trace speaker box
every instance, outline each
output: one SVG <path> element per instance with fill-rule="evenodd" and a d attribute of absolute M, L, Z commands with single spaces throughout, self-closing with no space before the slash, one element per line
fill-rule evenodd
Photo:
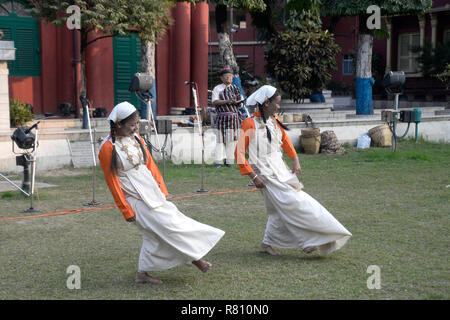
<path fill-rule="evenodd" d="M 156 125 L 158 133 L 159 134 L 171 134 L 172 132 L 172 120 L 156 120 Z"/>

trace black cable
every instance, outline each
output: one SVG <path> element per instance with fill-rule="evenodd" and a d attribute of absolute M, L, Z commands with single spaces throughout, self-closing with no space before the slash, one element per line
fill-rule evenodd
<path fill-rule="evenodd" d="M 151 143 L 149 139 L 147 139 L 147 135 L 145 135 L 144 140 L 146 142 L 147 146 L 150 146 L 151 150 L 155 151 L 156 152 L 160 152 L 160 151 L 164 152 L 165 147 L 166 149 L 168 139 L 168 135 L 166 132 L 165 137 L 165 139 L 162 147 L 161 150 L 157 148 Z"/>
<path fill-rule="evenodd" d="M 404 134 L 400 136 L 397 135 L 395 131 L 394 133 L 393 126 L 393 122 L 391 122 L 389 124 L 389 128 L 391 132 L 395 137 L 397 139 L 403 139 L 407 134 L 409 130 L 410 124 L 410 122 L 408 122 L 408 125 Z M 392 127 L 391 128 L 391 123 L 392 123 Z"/>

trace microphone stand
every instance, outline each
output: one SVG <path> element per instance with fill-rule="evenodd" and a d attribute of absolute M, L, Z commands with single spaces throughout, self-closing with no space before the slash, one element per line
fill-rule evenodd
<path fill-rule="evenodd" d="M 195 110 L 199 129 L 201 137 L 202 145 L 202 157 L 201 184 L 201 188 L 195 192 L 198 193 L 208 193 L 209 191 L 204 189 L 205 171 L 205 161 L 204 156 L 205 152 L 204 137 L 204 133 L 202 129 L 202 120 L 199 113 L 198 108 L 198 103 L 197 90 L 195 89 L 196 85 L 195 82 L 187 82 L 186 80 L 185 85 L 189 84 L 191 87 L 193 95 L 194 101 Z M 194 133 L 195 131 L 195 125 L 194 127 Z"/>
<path fill-rule="evenodd" d="M 84 96 L 80 96 L 80 99 L 82 103 L 84 109 L 84 113 L 83 118 L 87 119 L 88 128 L 90 136 L 91 148 L 93 160 L 93 198 L 91 202 L 84 203 L 84 206 L 88 206 L 90 207 L 102 205 L 103 204 L 95 200 L 96 180 L 96 166 L 97 166 L 96 162 L 95 141 L 95 131 L 94 133 L 94 137 L 93 137 L 90 118 L 89 107 L 89 101 Z"/>

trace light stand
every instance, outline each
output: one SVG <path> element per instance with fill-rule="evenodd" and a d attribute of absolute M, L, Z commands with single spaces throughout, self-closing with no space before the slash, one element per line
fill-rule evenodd
<path fill-rule="evenodd" d="M 185 81 L 185 85 L 190 85 L 193 95 L 195 109 L 197 120 L 198 125 L 201 137 L 202 145 L 202 160 L 201 181 L 201 188 L 195 192 L 198 193 L 208 193 L 209 191 L 204 189 L 205 171 L 205 161 L 204 157 L 205 151 L 204 137 L 204 133 L 202 129 L 202 119 L 200 118 L 200 114 L 198 110 L 199 106 L 198 105 L 198 99 L 196 87 L 198 86 L 194 83 L 196 82 L 191 82 Z M 195 125 L 194 127 L 194 133 L 195 131 Z"/>
<path fill-rule="evenodd" d="M 22 211 L 22 213 L 31 213 L 42 212 L 42 211 L 33 207 L 35 178 L 35 174 L 37 154 L 38 134 L 38 127 L 39 121 L 29 128 L 27 127 L 21 127 L 15 130 L 15 131 L 11 137 L 13 141 L 12 149 L 13 153 L 17 154 L 14 148 L 14 141 L 21 149 L 32 149 L 32 151 L 23 153 L 21 157 L 16 157 L 16 162 L 22 162 L 19 164 L 24 166 L 24 176 L 23 187 L 28 185 L 24 178 L 29 179 L 28 174 L 29 166 L 31 163 L 31 178 L 29 194 L 20 188 L 17 188 L 30 197 L 30 208 L 26 210 Z M 30 133 L 32 129 L 36 129 L 34 134 Z"/>
<path fill-rule="evenodd" d="M 150 91 L 153 86 L 153 78 L 149 74 L 143 73 L 136 73 L 132 79 L 128 90 L 135 93 L 139 100 L 147 104 L 147 117 L 150 117 L 152 122 L 153 128 L 154 128 L 159 151 L 162 157 L 162 151 L 158 135 L 158 133 L 155 121 L 155 116 L 151 107 L 150 101 L 154 98 Z"/>
<path fill-rule="evenodd" d="M 91 149 L 92 153 L 93 163 L 93 197 L 91 202 L 84 203 L 84 206 L 94 207 L 95 206 L 99 206 L 103 204 L 95 200 L 96 182 L 96 168 L 97 164 L 96 163 L 95 140 L 95 132 L 94 130 L 94 135 L 93 137 L 90 118 L 89 107 L 89 101 L 84 95 L 80 95 L 80 100 L 82 104 L 84 113 L 82 118 L 87 120 L 88 128 L 90 136 Z"/>
<path fill-rule="evenodd" d="M 147 116 L 151 122 L 153 126 L 155 133 L 157 144 L 157 150 L 163 160 L 163 179 L 165 180 L 165 149 L 167 141 L 167 133 L 165 130 L 166 137 L 163 147 L 159 141 L 158 130 L 156 123 L 155 115 L 151 106 L 151 102 L 153 98 L 153 96 L 150 91 L 153 86 L 153 81 L 152 77 L 148 74 L 142 73 L 136 73 L 133 78 L 130 84 L 129 89 L 130 92 L 134 92 L 140 101 L 146 103 L 147 107 Z M 146 139 L 144 137 L 148 146 L 149 144 L 152 151 L 153 147 L 150 141 L 150 138 Z M 167 123 L 163 129 L 166 130 Z M 151 137 L 151 129 L 147 131 L 149 131 Z M 171 131 L 171 124 L 170 126 L 170 133 Z"/>
<path fill-rule="evenodd" d="M 36 154 L 36 147 L 34 150 L 34 154 L 30 154 L 28 159 L 27 156 L 28 155 L 24 155 L 26 160 L 33 165 L 31 165 L 32 170 L 31 174 L 32 176 L 31 180 L 30 201 L 30 208 L 21 212 L 26 213 L 33 213 L 42 212 L 42 211 L 38 209 L 34 209 L 33 204 L 34 192 L 35 178 L 35 174 Z M 35 142 L 37 142 L 38 132 L 37 128 L 36 130 L 36 136 Z"/>
<path fill-rule="evenodd" d="M 397 139 L 403 138 L 407 134 L 409 127 L 408 123 L 408 128 L 403 136 L 398 137 L 396 133 L 398 111 L 399 97 L 403 92 L 402 88 L 405 82 L 405 75 L 403 71 L 391 71 L 383 78 L 382 84 L 388 94 L 395 94 L 394 103 L 394 108 L 390 115 L 386 115 L 382 114 L 382 119 L 388 118 L 389 127 L 392 133 L 392 151 L 396 152 Z"/>

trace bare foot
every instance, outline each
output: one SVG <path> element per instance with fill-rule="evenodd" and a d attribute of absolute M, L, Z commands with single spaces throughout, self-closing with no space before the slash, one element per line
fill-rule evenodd
<path fill-rule="evenodd" d="M 273 256 L 279 256 L 279 253 L 278 253 L 270 246 L 262 243 L 260 247 L 260 248 L 259 252 L 263 253 L 267 253 Z"/>
<path fill-rule="evenodd" d="M 311 253 L 316 250 L 317 250 L 317 247 L 313 246 L 311 247 L 307 247 L 303 249 L 303 253 L 304 252 L 308 254 Z"/>
<path fill-rule="evenodd" d="M 145 283 L 162 284 L 163 282 L 164 281 L 150 277 L 146 272 L 142 273 L 138 272 L 135 278 L 135 283 Z"/>
<path fill-rule="evenodd" d="M 212 264 L 211 263 L 206 261 L 202 259 L 199 260 L 191 262 L 203 272 L 206 273 L 212 266 Z"/>

